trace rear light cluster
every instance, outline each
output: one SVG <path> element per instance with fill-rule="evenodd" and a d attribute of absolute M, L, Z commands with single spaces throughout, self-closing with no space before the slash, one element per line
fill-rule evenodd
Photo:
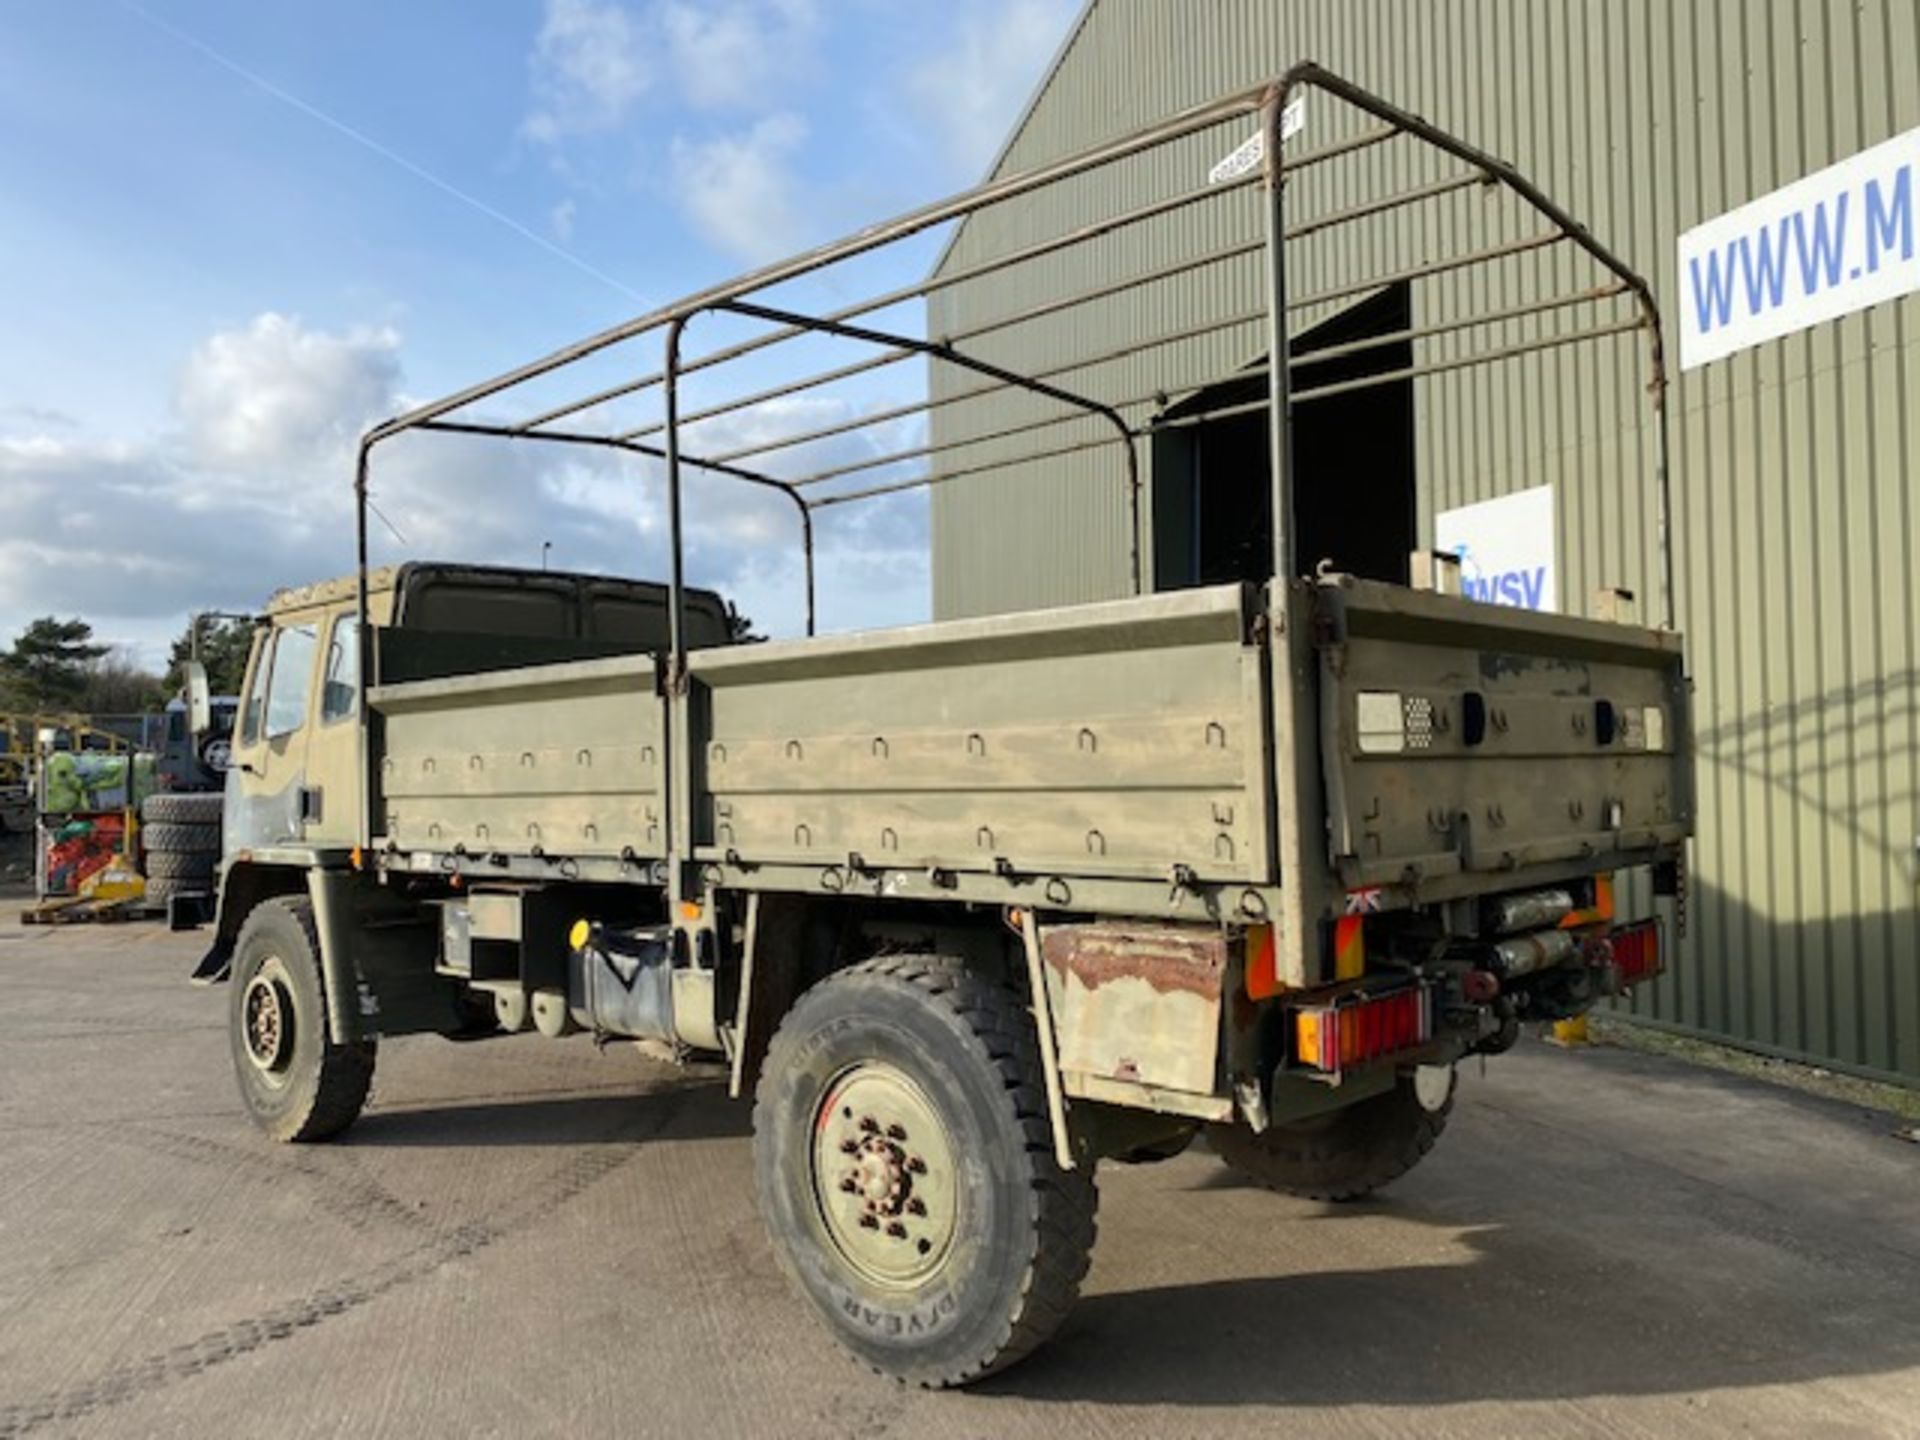
<path fill-rule="evenodd" d="M 1301 1008 L 1293 1014 L 1296 1063 L 1332 1075 L 1369 1060 L 1419 1047 L 1432 1037 L 1430 993 L 1426 985 L 1417 985 L 1387 994 L 1344 998 L 1326 1005 Z"/>
<path fill-rule="evenodd" d="M 1660 974 L 1664 969 L 1660 940 L 1660 927 L 1657 920 L 1647 920 L 1615 929 L 1609 937 L 1612 967 L 1616 973 L 1618 986 L 1623 989 Z"/>

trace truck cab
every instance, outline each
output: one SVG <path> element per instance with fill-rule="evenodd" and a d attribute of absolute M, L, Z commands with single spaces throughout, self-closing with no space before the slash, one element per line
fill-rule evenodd
<path fill-rule="evenodd" d="M 232 736 L 225 817 L 227 850 L 244 864 L 252 854 L 294 846 L 343 852 L 354 844 L 358 820 L 360 645 L 358 588 L 351 577 L 280 590 L 270 599 L 253 643 Z M 372 572 L 366 592 L 369 622 L 388 637 L 380 652 L 388 682 L 416 678 L 425 664 L 441 677 L 545 661 L 655 652 L 667 645 L 667 587 L 641 580 L 495 566 L 415 562 Z M 736 611 L 712 592 L 693 592 L 687 608 L 690 644 L 701 648 L 730 642 L 739 623 Z"/>

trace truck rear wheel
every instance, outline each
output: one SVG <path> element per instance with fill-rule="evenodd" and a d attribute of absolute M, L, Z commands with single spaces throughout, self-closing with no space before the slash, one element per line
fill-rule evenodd
<path fill-rule="evenodd" d="M 1055 1161 L 1032 1017 L 1016 995 L 944 957 L 886 956 L 836 974 L 801 996 L 773 1038 L 757 1092 L 754 1124 L 759 1205 L 786 1272 L 842 1342 L 878 1370 L 930 1388 L 964 1384 L 1009 1366 L 1050 1337 L 1072 1306 L 1090 1261 L 1097 1195 L 1090 1169 L 1062 1172 Z"/>
<path fill-rule="evenodd" d="M 263 902 L 248 915 L 236 941 L 231 977 L 230 1042 L 239 1088 L 250 1117 L 265 1132 L 282 1143 L 324 1140 L 345 1130 L 360 1114 L 369 1092 L 375 1064 L 374 1041 L 337 1045 L 328 1038 L 318 937 L 310 901 L 302 897 L 284 897 Z"/>
<path fill-rule="evenodd" d="M 1447 1122 L 1454 1098 L 1450 1074 L 1443 1089 L 1423 1096 L 1414 1077 L 1401 1077 L 1392 1089 L 1342 1109 L 1286 1125 L 1276 1125 L 1257 1135 L 1240 1124 L 1211 1127 L 1208 1138 L 1217 1154 L 1231 1168 L 1264 1187 L 1297 1197 L 1336 1202 L 1359 1199 L 1405 1174 L 1430 1151 Z"/>

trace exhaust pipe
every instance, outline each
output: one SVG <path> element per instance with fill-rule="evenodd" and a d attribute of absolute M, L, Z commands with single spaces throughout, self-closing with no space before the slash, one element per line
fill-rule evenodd
<path fill-rule="evenodd" d="M 1510 937 L 1491 943 L 1487 965 L 1505 981 L 1514 979 L 1556 966 L 1573 957 L 1580 945 L 1572 932 L 1555 929 L 1549 929 Z"/>

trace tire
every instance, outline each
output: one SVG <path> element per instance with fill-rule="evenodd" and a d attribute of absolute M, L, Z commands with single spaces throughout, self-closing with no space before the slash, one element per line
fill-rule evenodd
<path fill-rule="evenodd" d="M 168 822 L 146 823 L 141 836 L 142 842 L 149 853 L 185 853 L 217 855 L 221 848 L 222 832 L 219 824 Z"/>
<path fill-rule="evenodd" d="M 217 783 L 231 766 L 231 735 L 216 735 L 208 738 L 198 749 L 197 758 L 205 773 Z"/>
<path fill-rule="evenodd" d="M 166 823 L 193 825 L 217 825 L 221 820 L 224 798 L 219 791 L 204 793 L 168 793 L 149 796 L 141 805 L 142 819 L 149 824 Z"/>
<path fill-rule="evenodd" d="M 758 1202 L 784 1270 L 841 1342 L 876 1369 L 930 1389 L 965 1384 L 1011 1366 L 1051 1336 L 1069 1312 L 1091 1259 L 1097 1194 L 1090 1168 L 1058 1169 L 1031 1015 L 1016 995 L 944 957 L 886 956 L 837 973 L 806 992 L 785 1017 L 769 1049 L 755 1099 L 754 1148 Z M 849 1219 L 865 1211 L 876 1224 Z"/>
<path fill-rule="evenodd" d="M 173 851 L 149 851 L 145 858 L 145 873 L 150 882 L 156 879 L 203 882 L 201 888 L 208 888 L 218 862 L 218 856 L 213 853 Z"/>
<path fill-rule="evenodd" d="M 285 896 L 263 902 L 247 916 L 236 941 L 230 979 L 230 1047 L 243 1102 L 252 1121 L 279 1142 L 318 1141 L 340 1134 L 358 1117 L 369 1095 L 377 1048 L 373 1040 L 338 1046 L 327 1037 L 319 942 L 310 900 Z"/>
<path fill-rule="evenodd" d="M 144 890 L 144 898 L 152 904 L 162 905 L 175 895 L 187 894 L 212 895 L 214 887 L 212 874 L 202 877 L 184 877 L 156 876 L 148 874 Z"/>
<path fill-rule="evenodd" d="M 1394 1088 L 1343 1109 L 1289 1125 L 1272 1127 L 1258 1136 L 1241 1124 L 1209 1127 L 1209 1142 L 1226 1165 L 1266 1188 L 1302 1198 L 1334 1202 L 1358 1200 L 1410 1171 L 1432 1148 L 1445 1127 L 1454 1100 L 1451 1085 L 1438 1109 L 1428 1110 L 1419 1101 L 1411 1077 L 1401 1077 Z"/>

